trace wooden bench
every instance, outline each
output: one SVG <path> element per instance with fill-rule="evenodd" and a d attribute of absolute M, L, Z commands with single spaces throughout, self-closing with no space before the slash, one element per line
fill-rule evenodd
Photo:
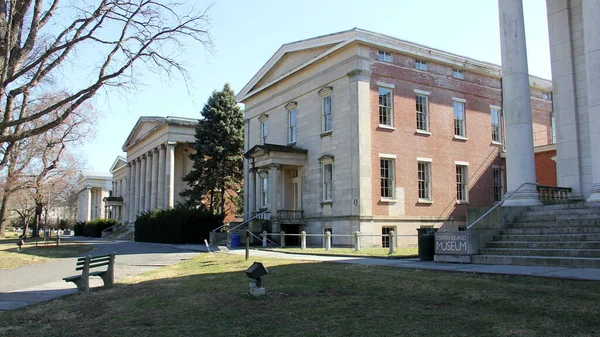
<path fill-rule="evenodd" d="M 90 256 L 82 257 L 77 259 L 76 267 L 76 271 L 82 271 L 82 274 L 63 278 L 66 282 L 72 282 L 76 284 L 79 292 L 89 292 L 89 276 L 98 276 L 102 278 L 105 287 L 114 284 L 114 262 L 116 253 L 112 252 L 111 254 L 95 256 Z M 90 269 L 97 268 L 103 266 L 108 266 L 106 270 L 102 271 L 96 271 L 90 272 Z"/>

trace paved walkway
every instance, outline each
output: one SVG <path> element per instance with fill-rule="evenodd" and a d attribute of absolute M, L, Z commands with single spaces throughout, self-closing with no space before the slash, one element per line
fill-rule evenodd
<path fill-rule="evenodd" d="M 556 278 L 600 281 L 600 269 L 588 268 L 548 267 L 526 266 L 493 265 L 473 264 L 459 264 L 428 261 L 421 261 L 417 258 L 397 259 L 368 258 L 362 257 L 334 256 L 312 255 L 285 253 L 265 251 L 252 249 L 249 255 L 256 256 L 274 258 L 280 258 L 298 260 L 319 261 L 339 263 L 370 265 L 405 268 L 457 272 L 530 276 Z M 206 247 L 201 245 L 172 245 L 175 247 L 184 247 L 191 249 L 202 251 L 206 251 Z M 230 254 L 245 255 L 245 250 L 243 249 L 230 250 Z M 212 250 L 218 250 L 215 246 Z"/>
<path fill-rule="evenodd" d="M 31 265 L 18 268 L 0 271 L 0 311 L 15 309 L 35 303 L 77 292 L 76 287 L 72 282 L 67 283 L 61 278 L 81 273 L 75 271 L 76 258 L 69 258 L 47 263 Z M 139 243 L 127 241 L 117 241 L 97 239 L 79 238 L 65 238 L 65 240 L 76 240 L 93 246 L 92 255 L 106 254 L 113 251 L 117 253 L 115 263 L 115 281 L 123 278 L 177 263 L 197 255 L 198 251 L 174 246 Z M 92 277 L 89 285 L 93 287 L 102 285 L 102 281 L 98 278 Z"/>

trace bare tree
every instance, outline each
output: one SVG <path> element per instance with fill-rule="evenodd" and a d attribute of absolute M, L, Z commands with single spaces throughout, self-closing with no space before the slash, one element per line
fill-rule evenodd
<path fill-rule="evenodd" d="M 207 9 L 199 11 L 187 8 L 185 4 L 167 3 L 157 0 L 101 0 L 94 4 L 88 4 L 83 1 L 74 1 L 75 5 L 61 7 L 58 0 L 0 0 L 0 170 L 5 168 L 18 141 L 44 133 L 58 126 L 102 88 L 123 88 L 135 81 L 137 65 L 164 72 L 178 71 L 187 79 L 185 68 L 177 59 L 177 52 L 182 50 L 184 40 L 193 40 L 210 51 L 211 47 Z M 32 108 L 44 95 L 48 100 L 48 92 L 57 92 L 56 88 L 61 87 L 60 79 L 65 77 L 65 65 L 69 65 L 78 71 L 87 71 L 85 78 L 89 81 L 78 87 L 64 87 L 42 108 Z M 77 51 L 94 50 L 94 56 L 84 67 L 77 57 Z"/>

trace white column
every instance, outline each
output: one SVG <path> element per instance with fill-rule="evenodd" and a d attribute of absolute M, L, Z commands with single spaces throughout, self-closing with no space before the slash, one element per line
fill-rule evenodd
<path fill-rule="evenodd" d="M 146 193 L 145 186 L 146 174 L 146 170 L 147 158 L 145 154 L 141 156 L 140 181 L 140 195 L 139 212 L 140 214 L 145 211 L 145 205 Z"/>
<path fill-rule="evenodd" d="M 165 208 L 172 208 L 174 205 L 174 168 L 175 152 L 175 148 L 176 142 L 166 142 L 166 159 L 165 182 Z"/>
<path fill-rule="evenodd" d="M 270 206 L 269 210 L 271 211 L 271 216 L 276 218 L 278 209 L 278 199 L 279 181 L 278 183 L 279 177 L 279 165 L 272 165 L 269 172 L 268 177 L 268 182 L 270 201 Z"/>
<path fill-rule="evenodd" d="M 531 109 L 529 81 L 524 24 L 522 0 L 499 0 L 500 26 L 502 65 L 503 110 L 505 118 L 506 134 L 505 138 L 507 159 L 507 191 L 511 192 L 522 187 L 506 201 L 502 206 L 526 206 L 541 205 L 535 185 L 520 186 L 524 183 L 536 183 Z"/>
<path fill-rule="evenodd" d="M 591 145 L 591 157 L 592 185 L 590 189 L 590 193 L 587 199 L 588 202 L 600 202 L 600 1 L 596 0 L 583 0 L 583 19 L 585 50 L 585 59 L 586 63 L 588 116 L 589 120 L 589 134 Z"/>
<path fill-rule="evenodd" d="M 135 220 L 139 214 L 140 210 L 140 188 L 141 166 L 141 159 L 139 156 L 137 159 L 136 157 L 135 168 L 136 172 L 135 177 L 135 205 L 134 216 L 133 220 L 135 221 Z"/>
<path fill-rule="evenodd" d="M 145 182 L 145 203 L 144 210 L 148 211 L 149 209 L 150 211 L 152 192 L 152 180 L 151 182 L 152 176 L 152 151 L 151 151 L 147 153 L 146 158 Z"/>
<path fill-rule="evenodd" d="M 158 191 L 158 187 L 159 165 L 159 156 L 158 149 L 154 148 L 152 151 L 152 172 L 151 179 L 152 183 L 151 192 L 151 200 L 150 209 L 156 209 L 158 203 L 157 201 L 159 192 Z"/>
<path fill-rule="evenodd" d="M 165 209 L 165 199 L 166 201 L 165 192 L 165 187 L 166 165 L 166 150 L 164 145 L 159 145 L 159 154 L 158 181 L 157 204 L 158 209 Z"/>
<path fill-rule="evenodd" d="M 90 221 L 91 219 L 92 202 L 91 187 L 86 187 L 86 208 L 85 221 Z"/>
<path fill-rule="evenodd" d="M 128 163 L 129 168 L 128 189 L 128 195 L 127 193 L 126 203 L 127 217 L 128 223 L 133 223 L 135 219 L 134 213 L 135 187 L 135 160 Z"/>
<path fill-rule="evenodd" d="M 256 209 L 256 195 L 257 197 L 256 188 L 256 180 L 255 175 L 256 177 L 255 169 L 248 169 L 248 190 L 243 194 L 247 195 L 248 200 L 247 207 L 248 218 L 252 217 L 253 213 Z"/>

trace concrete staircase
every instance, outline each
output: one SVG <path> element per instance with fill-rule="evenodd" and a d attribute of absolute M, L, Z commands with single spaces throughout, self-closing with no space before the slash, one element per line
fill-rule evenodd
<path fill-rule="evenodd" d="M 520 216 L 515 219 L 501 235 L 494 236 L 493 241 L 487 243 L 485 248 L 480 251 L 480 255 L 473 256 L 472 263 L 487 264 L 535 266 L 571 267 L 580 268 L 600 268 L 600 204 L 589 204 L 582 202 L 574 203 L 531 207 Z"/>

